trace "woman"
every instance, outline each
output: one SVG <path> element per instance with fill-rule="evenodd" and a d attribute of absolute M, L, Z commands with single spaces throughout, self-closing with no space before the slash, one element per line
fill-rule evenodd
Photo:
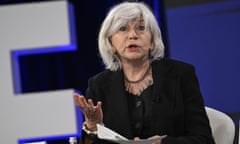
<path fill-rule="evenodd" d="M 164 48 L 159 27 L 155 18 L 149 8 L 144 3 L 130 2 L 124 2 L 112 8 L 103 22 L 99 35 L 99 50 L 103 61 L 106 67 L 106 70 L 89 79 L 89 85 L 85 96 L 74 94 L 75 102 L 81 109 L 85 117 L 85 121 L 83 125 L 84 130 L 82 137 L 85 144 L 94 143 L 99 144 L 104 143 L 111 143 L 99 139 L 95 136 L 97 128 L 96 123 L 103 124 L 107 127 L 130 139 L 138 140 L 141 139 L 149 139 L 157 137 L 161 135 L 168 135 L 162 141 L 154 144 L 214 144 L 208 119 L 205 111 L 203 98 L 202 98 L 197 78 L 194 69 L 192 65 L 177 61 L 163 58 L 164 54 Z"/>

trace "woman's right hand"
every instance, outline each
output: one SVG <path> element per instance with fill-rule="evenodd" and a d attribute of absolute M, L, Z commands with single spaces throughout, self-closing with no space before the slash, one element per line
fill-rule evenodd
<path fill-rule="evenodd" d="M 92 100 L 93 99 L 90 99 L 86 100 L 84 96 L 76 93 L 74 93 L 73 95 L 77 106 L 81 109 L 83 113 L 85 118 L 85 122 L 89 130 L 96 130 L 97 128 L 96 124 L 98 123 L 101 124 L 103 123 L 103 117 L 102 106 L 102 102 L 100 101 L 99 100 L 95 106 Z"/>

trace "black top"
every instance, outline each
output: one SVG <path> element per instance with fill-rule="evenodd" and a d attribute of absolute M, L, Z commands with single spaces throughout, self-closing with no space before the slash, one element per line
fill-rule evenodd
<path fill-rule="evenodd" d="M 140 96 L 134 95 L 127 92 L 128 97 L 128 101 L 129 115 L 131 126 L 133 132 L 133 136 L 136 137 L 144 138 L 144 139 L 154 135 L 150 129 L 150 120 L 152 116 L 152 95 L 153 91 L 152 86 L 153 88 L 152 84 L 151 86 L 145 89 Z"/>
<path fill-rule="evenodd" d="M 197 76 L 196 75 L 194 67 L 190 64 L 170 59 L 160 59 L 152 62 L 152 74 L 154 83 L 152 86 L 152 113 L 150 116 L 149 122 L 144 123 L 144 127 L 150 127 L 149 132 L 145 132 L 141 134 L 142 137 L 149 134 L 158 135 L 168 135 L 162 142 L 162 144 L 214 144 L 210 126 L 206 111 Z M 88 88 L 85 94 L 86 98 L 92 98 L 95 104 L 99 101 L 102 101 L 103 119 L 105 126 L 117 132 L 126 138 L 133 139 L 138 131 L 133 132 L 129 109 L 128 99 L 129 97 L 126 93 L 124 83 L 124 75 L 122 70 L 112 71 L 106 70 L 89 79 Z M 94 143 L 101 144 L 107 144 L 112 142 L 103 141 L 98 138 Z"/>

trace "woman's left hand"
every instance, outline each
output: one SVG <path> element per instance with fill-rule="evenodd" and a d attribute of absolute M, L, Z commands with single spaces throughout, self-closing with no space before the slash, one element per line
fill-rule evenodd
<path fill-rule="evenodd" d="M 149 139 L 153 139 L 161 137 L 162 136 L 157 135 L 155 135 L 148 138 Z M 154 142 L 156 143 L 152 143 L 155 144 L 161 144 L 161 142 Z"/>
<path fill-rule="evenodd" d="M 74 93 L 73 95 L 77 106 L 81 109 L 83 113 L 85 118 L 85 122 L 88 128 L 88 129 L 92 130 L 96 130 L 97 129 L 97 125 L 95 124 L 101 124 L 103 123 L 103 119 L 102 104 L 99 100 L 95 106 L 92 100 L 93 99 L 84 99 L 86 98 L 82 95 L 77 94 L 79 93 Z"/>
<path fill-rule="evenodd" d="M 157 135 L 153 135 L 155 136 L 152 136 L 148 138 L 149 140 L 159 138 L 161 136 Z M 142 140 L 138 137 L 135 137 L 134 140 L 137 141 Z M 161 144 L 161 142 L 154 142 L 156 143 L 152 143 L 155 144 Z"/>

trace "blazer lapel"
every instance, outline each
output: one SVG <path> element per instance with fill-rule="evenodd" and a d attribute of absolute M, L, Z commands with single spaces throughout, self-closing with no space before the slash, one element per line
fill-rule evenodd
<path fill-rule="evenodd" d="M 160 103 L 161 99 L 161 95 L 163 94 L 161 90 L 163 90 L 164 84 L 166 78 L 166 74 L 169 69 L 169 67 L 165 65 L 166 64 L 162 61 L 164 60 L 159 60 L 161 61 L 154 61 L 152 64 L 152 71 L 154 83 L 153 88 L 153 96 L 154 94 L 153 101 L 159 103 Z"/>
<path fill-rule="evenodd" d="M 170 113 L 169 111 L 170 111 L 169 107 L 171 107 L 169 103 L 165 100 L 168 99 L 169 88 L 171 91 L 172 86 L 171 89 L 169 86 L 169 77 L 168 72 L 169 72 L 171 68 L 164 60 L 159 60 L 161 61 L 154 61 L 152 64 L 152 71 L 154 83 L 153 88 L 153 103 L 152 107 L 153 107 L 151 123 L 151 127 L 155 129 L 156 130 L 156 133 L 160 133 L 165 129 L 161 129 L 165 127 L 164 123 L 165 123 L 162 118 L 160 117 L 164 117 Z M 160 129 L 156 129 L 157 128 L 162 128 Z"/>

